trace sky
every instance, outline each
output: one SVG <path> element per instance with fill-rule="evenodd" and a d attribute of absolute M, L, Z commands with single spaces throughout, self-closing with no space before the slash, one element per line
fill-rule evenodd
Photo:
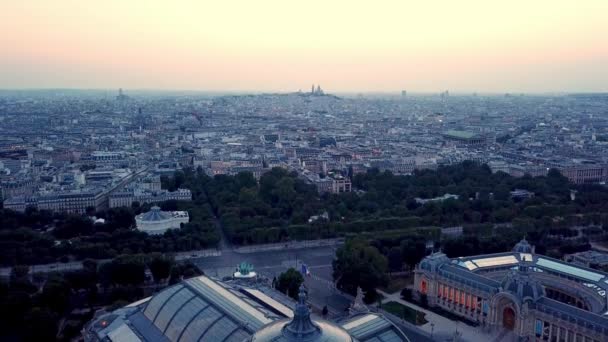
<path fill-rule="evenodd" d="M 0 88 L 83 88 L 168 89 L 214 91 L 285 91 L 308 90 L 312 84 L 319 84 L 328 92 L 436 92 L 447 90 L 451 92 L 591 92 L 608 91 L 608 0 L 458 0 L 385 1 L 343 0 L 244 0 L 0 0 Z"/>

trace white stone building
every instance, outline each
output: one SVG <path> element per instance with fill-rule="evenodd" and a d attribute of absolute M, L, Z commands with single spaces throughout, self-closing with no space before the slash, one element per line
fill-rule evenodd
<path fill-rule="evenodd" d="M 189 222 L 189 216 L 187 211 L 177 211 L 169 212 L 161 211 L 158 206 L 153 206 L 149 212 L 140 214 L 135 217 L 137 228 L 138 230 L 143 231 L 149 234 L 162 234 L 171 229 L 180 229 L 182 223 L 184 224 Z"/>

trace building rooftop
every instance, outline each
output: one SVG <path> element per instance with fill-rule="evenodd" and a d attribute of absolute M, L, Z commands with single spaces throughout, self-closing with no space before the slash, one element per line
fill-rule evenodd
<path fill-rule="evenodd" d="M 306 301 L 306 291 L 301 288 L 299 300 L 294 309 L 274 299 L 268 290 L 262 291 L 255 282 L 223 282 L 204 276 L 186 279 L 178 284 L 165 289 L 151 297 L 134 303 L 110 313 L 99 315 L 85 327 L 85 341 L 215 341 L 324 341 L 409 341 L 401 331 L 382 315 L 369 313 L 358 314 L 336 323 L 312 317 Z"/>
<path fill-rule="evenodd" d="M 169 213 L 161 211 L 160 207 L 156 206 L 153 206 L 150 211 L 147 212 L 142 214 L 138 215 L 138 220 L 147 221 L 158 221 L 167 220 L 173 217 L 170 213 Z"/>
<path fill-rule="evenodd" d="M 464 139 L 470 139 L 476 136 L 476 134 L 472 132 L 457 130 L 449 130 L 445 132 L 444 135 L 457 138 Z"/>

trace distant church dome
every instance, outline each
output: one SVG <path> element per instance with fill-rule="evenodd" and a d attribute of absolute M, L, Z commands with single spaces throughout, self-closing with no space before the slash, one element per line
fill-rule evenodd
<path fill-rule="evenodd" d="M 348 332 L 341 327 L 332 323 L 325 321 L 312 320 L 310 316 L 310 311 L 306 303 L 307 296 L 304 287 L 300 286 L 299 300 L 294 311 L 294 316 L 292 320 L 286 319 L 273 322 L 258 330 L 250 339 L 251 342 L 287 342 L 294 341 L 317 342 L 352 342 L 353 339 Z"/>
<path fill-rule="evenodd" d="M 525 253 L 529 254 L 534 253 L 534 247 L 528 243 L 526 239 L 524 238 L 519 242 L 515 245 L 512 251 L 518 253 Z"/>

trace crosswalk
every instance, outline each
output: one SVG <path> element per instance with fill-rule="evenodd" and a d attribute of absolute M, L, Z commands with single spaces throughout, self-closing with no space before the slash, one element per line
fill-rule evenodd
<path fill-rule="evenodd" d="M 316 281 L 317 283 L 322 284 L 323 284 L 323 286 L 329 289 L 334 290 L 336 289 L 334 282 L 318 276 L 313 273 L 311 273 L 309 277 Z"/>

